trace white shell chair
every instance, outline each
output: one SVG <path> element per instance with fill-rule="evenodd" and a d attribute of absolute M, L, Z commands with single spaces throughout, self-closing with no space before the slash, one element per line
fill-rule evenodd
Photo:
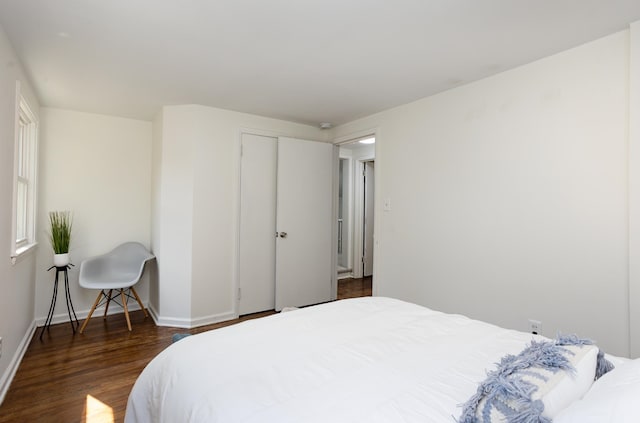
<path fill-rule="evenodd" d="M 135 242 L 128 242 L 118 246 L 106 254 L 84 260 L 80 265 L 79 280 L 79 285 L 88 289 L 99 289 L 100 292 L 88 315 L 80 329 L 82 334 L 96 308 L 100 305 L 106 303 L 104 318 L 106 319 L 110 301 L 114 301 L 123 307 L 129 331 L 132 331 L 127 304 L 128 299 L 133 295 L 147 318 L 148 314 L 133 286 L 139 281 L 144 271 L 146 262 L 155 258 L 142 244 Z M 121 299 L 121 305 L 118 301 L 118 294 Z M 113 295 L 114 290 L 118 291 Z"/>

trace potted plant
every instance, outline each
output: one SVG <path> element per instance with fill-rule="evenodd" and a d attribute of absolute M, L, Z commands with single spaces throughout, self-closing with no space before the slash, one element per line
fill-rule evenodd
<path fill-rule="evenodd" d="M 54 257 L 53 262 L 56 267 L 66 267 L 69 263 L 69 248 L 71 236 L 72 224 L 72 217 L 70 211 L 54 211 L 49 212 L 50 230 L 49 238 L 54 252 Z"/>

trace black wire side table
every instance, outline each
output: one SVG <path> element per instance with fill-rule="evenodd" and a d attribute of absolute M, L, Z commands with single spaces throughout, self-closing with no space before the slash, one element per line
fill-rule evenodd
<path fill-rule="evenodd" d="M 72 267 L 76 267 L 70 263 L 62 267 L 53 266 L 46 270 L 49 271 L 55 268 L 56 270 L 52 299 L 47 318 L 40 334 L 40 340 L 42 340 L 45 330 L 49 330 L 55 309 L 55 305 L 57 300 L 59 275 L 62 273 L 64 274 L 65 292 L 67 309 L 70 323 L 74 334 L 79 326 L 79 324 L 72 302 L 69 289 L 68 270 Z M 73 318 L 71 317 L 73 312 Z M 75 318 L 75 324 L 73 323 Z"/>

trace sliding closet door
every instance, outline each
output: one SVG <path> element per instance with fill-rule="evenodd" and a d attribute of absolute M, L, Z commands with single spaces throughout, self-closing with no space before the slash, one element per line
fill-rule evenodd
<path fill-rule="evenodd" d="M 240 315 L 273 309 L 275 304 L 275 277 L 276 181 L 277 153 L 277 138 L 242 133 L 240 229 L 239 252 L 239 301 L 238 306 Z"/>
<path fill-rule="evenodd" d="M 334 197 L 333 193 L 335 169 L 337 162 L 337 151 L 332 144 L 287 138 L 279 138 L 278 145 L 277 188 L 277 226 L 278 236 L 276 244 L 276 310 L 291 306 L 301 306 L 325 302 L 331 300 L 332 281 L 335 276 L 335 250 L 333 246 Z"/>

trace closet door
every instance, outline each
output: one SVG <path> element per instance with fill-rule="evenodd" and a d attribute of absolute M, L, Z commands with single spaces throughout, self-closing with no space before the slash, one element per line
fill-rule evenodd
<path fill-rule="evenodd" d="M 239 280 L 238 310 L 240 315 L 273 309 L 275 304 L 275 257 L 276 240 L 275 236 L 276 220 L 276 177 L 277 155 L 277 138 L 247 134 L 242 134 L 240 225 L 238 282 Z"/>
<path fill-rule="evenodd" d="M 287 138 L 278 138 L 277 190 L 277 225 L 278 237 L 276 243 L 276 310 L 291 306 L 301 306 L 325 302 L 331 300 L 332 284 L 336 274 L 333 226 L 334 218 L 334 177 L 337 164 L 337 149 L 332 144 Z"/>

